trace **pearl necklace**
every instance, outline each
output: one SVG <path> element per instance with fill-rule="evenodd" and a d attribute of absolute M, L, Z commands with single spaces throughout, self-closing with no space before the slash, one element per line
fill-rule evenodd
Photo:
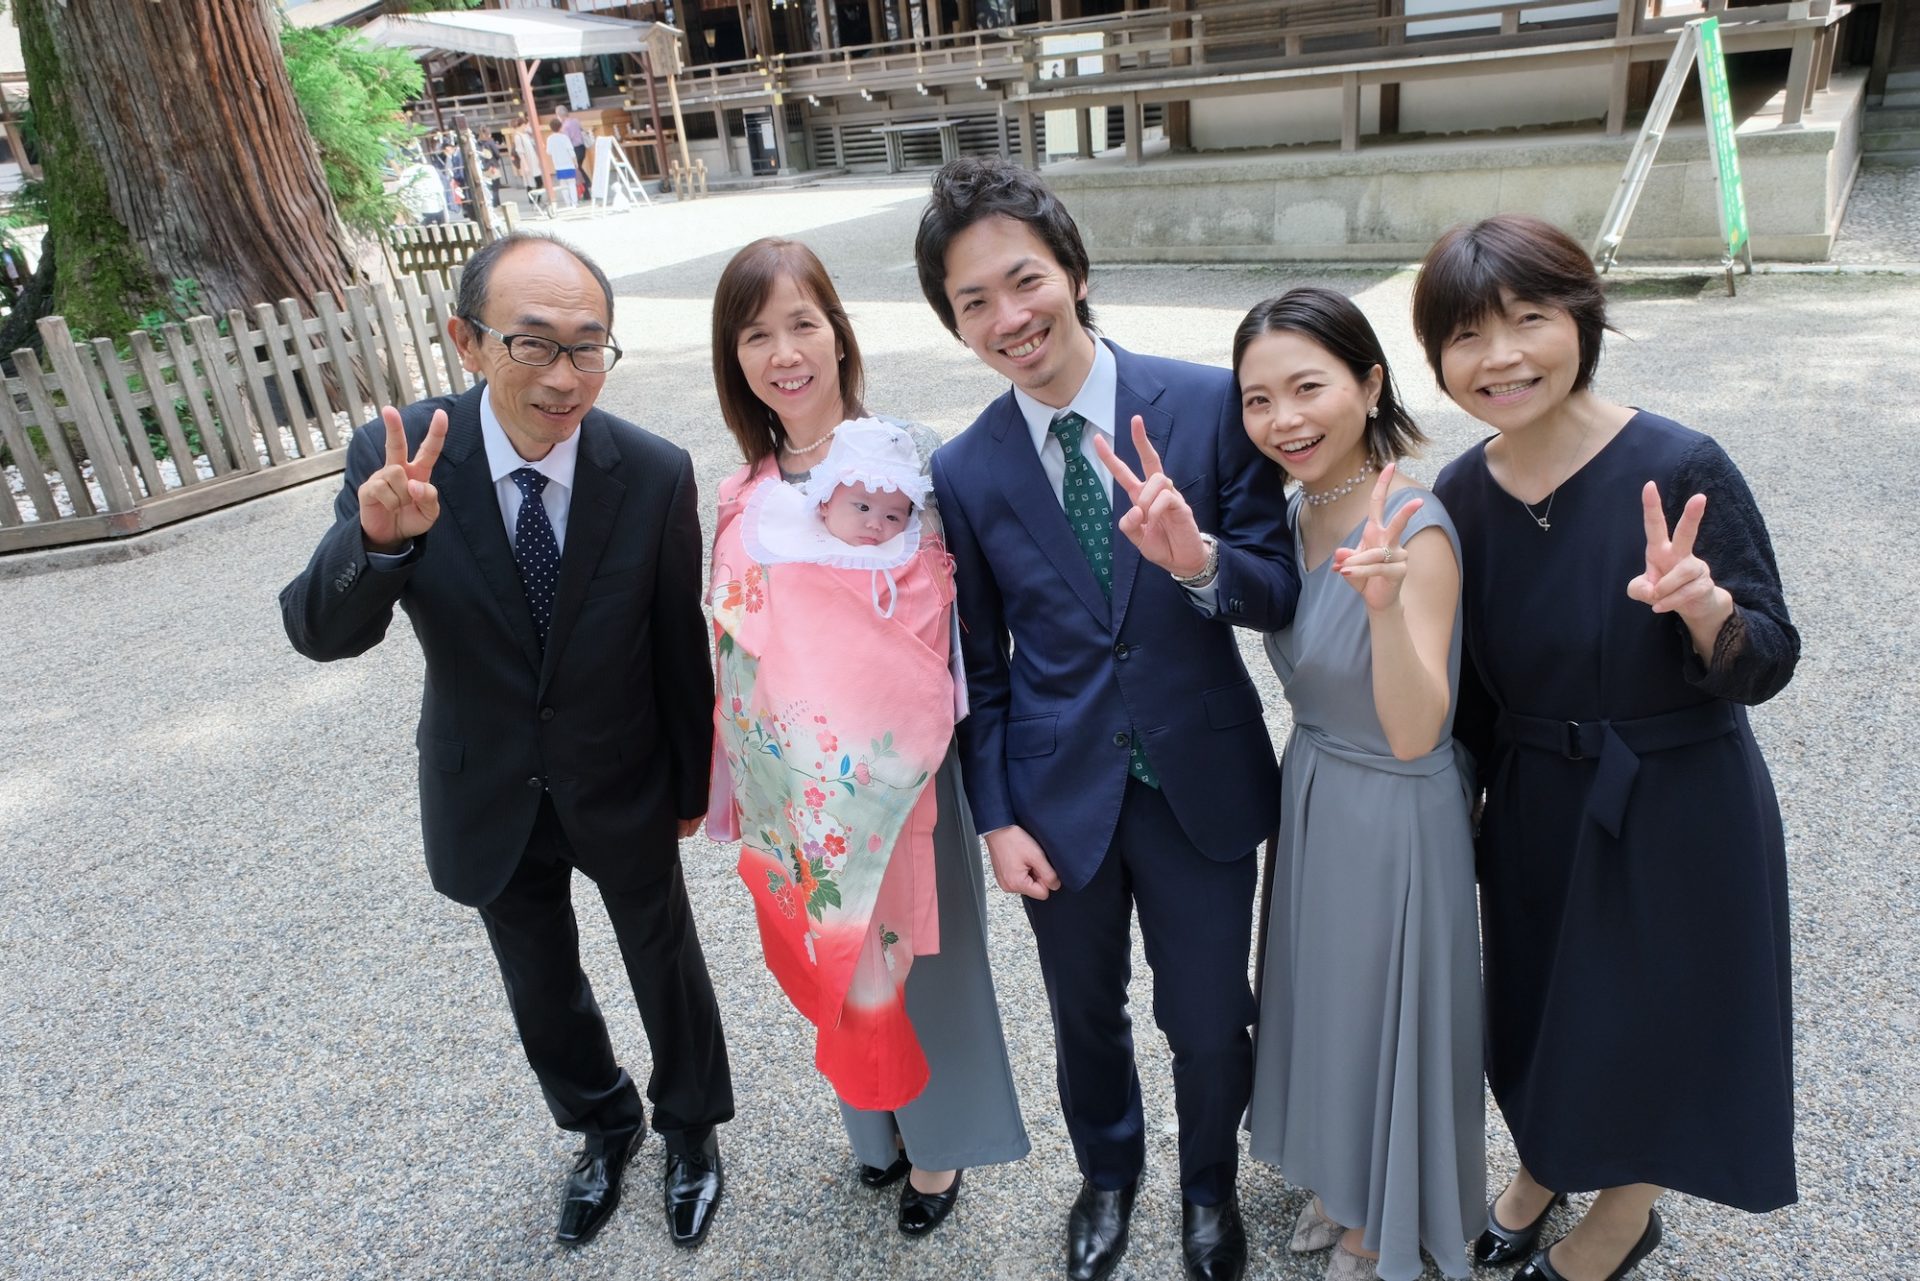
<path fill-rule="evenodd" d="M 816 452 L 831 441 L 837 429 L 831 430 L 811 445 L 801 448 L 795 448 L 784 443 L 780 447 L 780 452 L 791 458 L 801 458 Z"/>
<path fill-rule="evenodd" d="M 1358 489 L 1373 472 L 1372 463 L 1364 462 L 1360 471 L 1347 481 L 1331 489 L 1317 494 L 1303 490 L 1303 496 L 1308 506 L 1319 507 L 1330 504 Z"/>

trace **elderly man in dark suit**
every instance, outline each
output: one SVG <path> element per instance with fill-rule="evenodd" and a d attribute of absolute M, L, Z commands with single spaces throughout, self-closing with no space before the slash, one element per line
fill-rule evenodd
<path fill-rule="evenodd" d="M 633 1081 L 617 1062 L 580 958 L 570 888 L 575 869 L 594 883 L 612 921 L 646 1030 L 653 1061 L 647 1091 L 666 1148 L 665 1205 L 673 1242 L 691 1246 L 703 1240 L 723 1186 L 714 1126 L 734 1113 L 718 1007 L 693 924 L 677 849 L 704 816 L 711 737 L 711 667 L 701 607 L 701 539 L 692 463 L 686 451 L 592 406 L 620 352 L 612 337 L 612 289 L 599 267 L 558 241 L 518 232 L 485 248 L 467 264 L 449 334 L 479 385 L 464 394 L 387 409 L 352 440 L 334 524 L 280 602 L 293 647 L 319 662 L 357 656 L 384 638 L 396 604 L 408 614 L 425 657 L 426 684 L 417 736 L 425 859 L 437 890 L 480 911 L 524 1048 L 557 1123 L 585 1138 L 564 1192 L 556 1239 L 573 1246 L 592 1238 L 618 1203 L 623 1167 L 644 1134 L 645 1114 Z"/>
<path fill-rule="evenodd" d="M 1001 887 L 1024 896 L 1053 1015 L 1061 1102 L 1084 1182 L 1068 1218 L 1067 1273 L 1078 1281 L 1097 1281 L 1119 1265 L 1144 1155 L 1144 1121 L 1126 1004 L 1134 911 L 1154 977 L 1154 1014 L 1172 1049 L 1186 1271 L 1197 1281 L 1230 1281 L 1244 1274 L 1247 1247 L 1236 1200 L 1237 1126 L 1250 1096 L 1253 999 L 1247 982 L 1257 845 L 1276 824 L 1279 775 L 1256 691 L 1242 663 L 1229 622 L 1271 631 L 1289 622 L 1299 593 L 1280 480 L 1247 440 L 1228 371 L 1134 354 L 1092 333 L 1086 252 L 1072 218 L 1034 173 L 999 162 L 963 158 L 941 169 L 919 229 L 915 256 L 924 293 L 947 327 L 1012 387 L 933 457 L 932 471 L 955 572 L 972 714 L 958 727 L 968 795 Z M 1143 471 L 1155 487 L 1177 484 L 1199 524 L 1181 547 L 1155 549 L 1172 574 L 1147 565 L 1117 524 Z"/>

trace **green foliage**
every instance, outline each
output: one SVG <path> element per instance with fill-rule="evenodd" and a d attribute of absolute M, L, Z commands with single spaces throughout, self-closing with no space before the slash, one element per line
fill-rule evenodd
<path fill-rule="evenodd" d="M 383 169 L 391 151 L 410 142 L 418 131 L 400 115 L 402 106 L 423 92 L 423 72 L 408 51 L 375 46 L 346 29 L 301 29 L 288 25 L 282 29 L 282 44 L 294 93 L 318 148 L 326 179 L 343 220 L 353 229 L 372 235 L 393 222 L 399 205 L 383 186 Z"/>

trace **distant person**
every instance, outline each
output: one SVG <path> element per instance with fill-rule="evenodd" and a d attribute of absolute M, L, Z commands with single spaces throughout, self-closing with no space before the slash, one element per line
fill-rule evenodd
<path fill-rule="evenodd" d="M 521 185 L 529 190 L 541 190 L 544 185 L 537 142 L 533 127 L 525 115 L 516 116 L 508 133 L 510 144 L 510 156 Z"/>
<path fill-rule="evenodd" d="M 428 164 L 417 152 L 412 152 L 400 169 L 392 191 L 407 212 L 421 225 L 443 225 L 447 222 L 448 196 L 445 175 L 439 167 Z"/>
<path fill-rule="evenodd" d="M 555 1239 L 572 1247 L 593 1238 L 618 1203 L 624 1169 L 647 1129 L 640 1090 L 618 1061 L 580 958 L 572 889 L 576 871 L 592 883 L 610 919 L 652 1053 L 645 1091 L 665 1145 L 664 1206 L 673 1243 L 693 1247 L 705 1237 L 724 1184 L 715 1127 L 735 1110 L 717 1003 L 692 917 L 677 843 L 695 833 L 705 812 L 712 731 L 712 677 L 702 604 L 701 532 L 692 463 L 685 450 L 593 406 L 620 351 L 612 338 L 613 290 L 600 268 L 559 242 L 521 231 L 484 246 L 466 265 L 449 334 L 475 387 L 383 413 L 353 436 L 331 528 L 279 602 L 295 650 L 319 662 L 357 657 L 381 642 L 401 608 L 424 655 L 426 680 L 418 727 L 420 812 L 428 873 L 436 890 L 476 910 L 498 965 L 520 1041 L 556 1124 L 584 1139 L 563 1193 Z"/>
<path fill-rule="evenodd" d="M 565 136 L 562 119 L 556 115 L 550 122 L 550 132 L 546 140 L 547 153 L 553 172 L 555 188 L 553 195 L 559 207 L 574 207 L 578 200 L 576 157 L 574 149 Z"/>
<path fill-rule="evenodd" d="M 1456 731 L 1473 751 L 1486 790 L 1478 841 L 1486 1006 L 1486 1076 L 1513 1138 L 1521 1167 L 1493 1205 L 1475 1254 L 1484 1265 L 1524 1258 L 1523 1281 L 1623 1276 L 1660 1245 L 1664 1229 L 1654 1204 L 1665 1188 L 1756 1213 L 1796 1201 L 1787 858 L 1779 805 L 1747 713 L 1789 683 L 1801 654 L 1766 525 L 1740 470 L 1711 437 L 1600 395 L 1593 385 L 1607 324 L 1605 294 L 1584 246 L 1533 216 L 1501 215 L 1448 231 L 1428 252 L 1413 292 L 1413 324 L 1441 390 L 1495 433 L 1445 467 L 1434 486 L 1460 531 L 1466 664 Z M 1545 1222 L 1570 1192 L 1599 1192 L 1563 1239 L 1535 1250 Z M 1742 1269 L 1694 1257 L 1681 1269 L 1697 1276 Z"/>
<path fill-rule="evenodd" d="M 579 187 L 579 195 L 584 199 L 588 192 L 586 174 L 587 136 L 579 121 L 572 115 L 568 105 L 562 104 L 556 108 L 556 114 L 561 123 L 561 129 L 573 151 L 575 170 Z"/>

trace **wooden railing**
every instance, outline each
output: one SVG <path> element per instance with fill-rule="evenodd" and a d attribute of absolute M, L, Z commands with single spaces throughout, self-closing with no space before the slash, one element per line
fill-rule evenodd
<path fill-rule="evenodd" d="M 430 275 L 423 285 L 402 276 L 396 292 L 384 285 L 347 289 L 343 300 L 319 293 L 307 310 L 293 300 L 228 312 L 223 324 L 205 316 L 112 340 L 77 341 L 61 316 L 40 321 L 47 362 L 25 348 L 12 354 L 16 374 L 0 385 L 0 445 L 17 471 L 19 485 L 0 485 L 0 553 L 132 534 L 340 470 L 350 432 L 384 406 L 467 389 L 468 379 L 445 327 L 453 312 L 453 287 Z"/>

